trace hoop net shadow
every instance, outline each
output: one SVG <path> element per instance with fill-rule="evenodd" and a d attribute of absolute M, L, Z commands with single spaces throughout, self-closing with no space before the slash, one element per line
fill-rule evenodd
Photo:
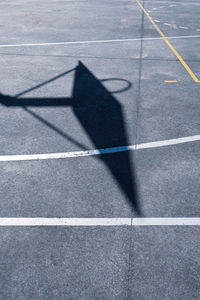
<path fill-rule="evenodd" d="M 48 121 L 44 119 L 28 108 L 30 107 L 67 106 L 72 107 L 74 113 L 79 122 L 86 133 L 91 140 L 96 149 L 108 148 L 122 146 L 126 146 L 129 144 L 125 126 L 123 111 L 122 107 L 118 100 L 114 97 L 82 62 L 79 62 L 76 68 L 63 73 L 45 82 L 23 92 L 13 97 L 2 95 L 0 95 L 0 103 L 8 107 L 21 107 L 34 117 L 81 148 L 86 150 L 86 147 L 82 145 L 72 137 L 65 133 Z M 101 155 L 97 156 L 106 166 L 110 172 L 125 196 L 129 201 L 134 211 L 139 215 L 141 215 L 137 194 L 137 190 L 135 177 L 129 151 L 120 152 Z M 18 98 L 21 96 L 52 81 L 64 76 L 74 70 L 74 80 L 73 84 L 72 97 L 68 98 Z"/>

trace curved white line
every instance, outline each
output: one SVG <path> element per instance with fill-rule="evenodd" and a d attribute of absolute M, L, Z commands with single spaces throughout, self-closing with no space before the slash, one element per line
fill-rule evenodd
<path fill-rule="evenodd" d="M 180 138 L 161 141 L 152 142 L 134 145 L 108 148 L 83 151 L 68 152 L 56 153 L 36 154 L 18 155 L 6 155 L 0 156 L 0 162 L 17 161 L 39 160 L 58 159 L 72 158 L 81 157 L 86 157 L 91 156 L 108 154 L 133 150 L 137 150 L 162 147 L 192 142 L 196 141 L 200 141 L 200 135 L 194 135 L 196 136 L 192 136 Z"/>

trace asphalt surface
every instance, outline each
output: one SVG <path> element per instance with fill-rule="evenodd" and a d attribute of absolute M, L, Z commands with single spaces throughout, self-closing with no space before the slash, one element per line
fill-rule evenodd
<path fill-rule="evenodd" d="M 194 81 L 135 1 L 117 0 L 52 1 L 8 0 L 0 2 L 0 93 L 1 112 L 0 119 L 0 155 L 51 153 L 88 150 L 131 145 L 197 135 L 200 131 L 200 84 Z M 191 226 L 103 227 L 14 227 L 0 227 L 0 299 L 86 299 L 187 300 L 200 299 L 200 228 Z M 200 144 L 197 142 L 97 156 L 37 161 L 0 162 L 0 217 L 99 218 L 164 217 L 200 217 L 199 193 L 200 159 Z M 196 1 L 145 1 L 141 3 L 174 47 L 179 52 L 196 76 L 200 79 L 200 4 Z M 8 47 L 1 47 L 1 45 L 73 42 L 80 41 L 100 41 L 95 43 Z M 137 39 L 133 41 L 101 42 L 101 40 Z M 164 80 L 177 80 L 177 83 L 168 83 Z"/>

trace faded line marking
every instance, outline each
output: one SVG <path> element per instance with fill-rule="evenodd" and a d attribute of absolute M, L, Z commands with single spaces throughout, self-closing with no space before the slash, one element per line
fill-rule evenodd
<path fill-rule="evenodd" d="M 141 38 L 137 38 L 133 39 L 118 39 L 112 40 L 114 39 L 106 40 L 99 40 L 81 41 L 75 41 L 57 42 L 53 42 L 35 43 L 25 44 L 27 43 L 21 44 L 9 44 L 5 45 L 5 44 L 0 45 L 0 48 L 13 47 L 22 47 L 47 46 L 65 45 L 83 44 L 103 43 L 121 42 L 126 42 L 138 40 L 141 40 Z"/>
<path fill-rule="evenodd" d="M 172 25 L 168 23 L 164 23 L 165 25 L 170 26 Z"/>
<path fill-rule="evenodd" d="M 159 28 L 157 24 L 156 24 L 148 13 L 144 8 L 140 2 L 141 1 L 137 0 L 136 1 L 142 10 L 146 15 L 159 33 L 163 38 L 166 43 L 179 60 L 184 67 L 190 75 L 192 78 L 196 83 L 200 83 L 200 81 L 192 71 L 185 61 L 183 59 L 181 56 L 172 45 L 168 40 L 164 34 Z"/>
<path fill-rule="evenodd" d="M 180 26 L 179 27 L 179 28 L 184 29 L 188 29 L 188 27 Z"/>
<path fill-rule="evenodd" d="M 132 38 L 128 39 L 102 40 L 83 41 L 79 41 L 63 42 L 53 42 L 47 43 L 49 42 L 39 43 L 34 43 L 26 44 L 28 43 L 20 44 L 0 44 L 0 48 L 19 47 L 27 47 L 54 46 L 65 45 L 84 44 L 103 43 L 109 43 L 128 42 L 146 40 L 161 40 L 164 38 L 160 37 L 153 37 L 151 38 Z M 166 38 L 168 39 L 175 39 L 194 38 L 200 38 L 200 35 L 192 35 L 188 36 L 170 36 Z"/>
<path fill-rule="evenodd" d="M 167 37 L 167 39 L 181 39 L 184 38 L 182 39 L 187 38 L 185 39 L 190 38 L 199 38 L 200 36 L 196 35 L 192 35 L 194 36 L 179 36 L 171 37 Z"/>
<path fill-rule="evenodd" d="M 163 82 L 170 83 L 177 83 L 177 80 L 166 80 Z"/>
<path fill-rule="evenodd" d="M 133 226 L 200 226 L 200 218 L 177 218 L 134 218 L 133 219 L 129 218 L 0 218 L 0 226 L 69 226 L 78 227 L 83 226 L 81 227 L 96 226 Z"/>
<path fill-rule="evenodd" d="M 134 145 L 126 146 L 114 147 L 102 149 L 89 150 L 85 151 L 66 152 L 58 153 L 35 154 L 19 155 L 6 155 L 0 156 L 0 162 L 19 161 L 39 160 L 58 159 L 72 158 L 81 157 L 86 157 L 91 156 L 108 154 L 127 151 L 138 150 L 168 146 L 186 143 L 198 141 L 200 141 L 200 135 L 196 135 L 194 136 L 184 137 L 180 138 L 161 141 L 151 142 Z"/>

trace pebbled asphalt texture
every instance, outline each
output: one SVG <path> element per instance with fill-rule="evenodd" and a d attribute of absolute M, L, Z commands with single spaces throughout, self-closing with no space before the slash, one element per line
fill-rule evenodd
<path fill-rule="evenodd" d="M 0 45 L 135 39 L 135 41 L 107 42 L 39 46 L 0 47 L 0 155 L 50 153 L 87 150 L 130 145 L 196 135 L 200 133 L 200 84 L 195 83 L 134 0 L 42 0 L 2 0 L 0 4 Z M 121 300 L 187 300 L 200 299 L 200 227 L 184 226 L 111 227 L 0 227 L 0 300 L 17 300 L 40 299 Z M 98 156 L 39 161 L 0 162 L 0 217 L 126 218 L 137 217 L 200 217 L 200 184 L 200 141 L 191 143 Z M 142 4 L 156 23 L 190 67 L 196 76 L 200 79 L 200 18 L 200 3 L 194 0 L 170 1 L 153 1 L 143 0 Z M 193 36 L 197 37 L 170 39 L 170 37 Z M 177 80 L 177 83 L 166 83 L 165 80 Z"/>

